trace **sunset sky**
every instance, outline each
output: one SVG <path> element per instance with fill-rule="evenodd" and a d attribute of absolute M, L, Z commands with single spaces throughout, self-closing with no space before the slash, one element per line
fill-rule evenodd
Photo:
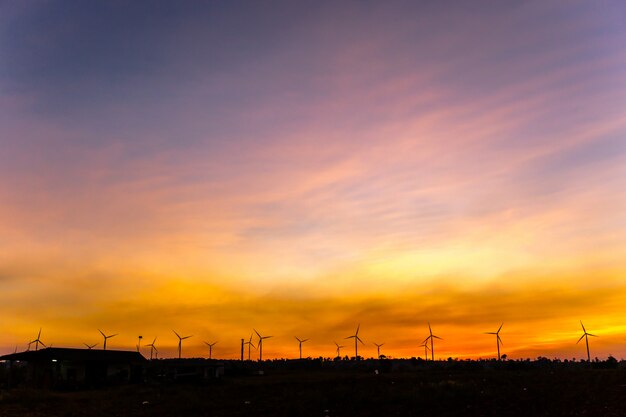
<path fill-rule="evenodd" d="M 207 355 L 203 341 L 218 341 L 213 356 L 238 359 L 241 338 L 249 338 L 253 328 L 273 337 L 264 343 L 264 357 L 297 357 L 297 337 L 311 339 L 303 347 L 305 356 L 334 356 L 336 340 L 354 354 L 350 336 L 361 322 L 362 355 L 375 356 L 374 342 L 385 344 L 380 352 L 393 357 L 419 356 L 429 320 L 437 336 L 436 357 L 482 358 L 495 356 L 495 339 L 482 333 L 496 330 L 502 322 L 503 352 L 511 358 L 586 357 L 579 320 L 598 337 L 590 340 L 592 356 L 626 358 L 626 2 L 616 1 L 260 1 L 165 2 L 161 1 L 76 1 L 3 1 L 0 10 L 0 354 L 23 350 L 42 326 L 42 341 L 57 347 L 102 343 L 97 329 L 120 334 L 107 342 L 111 349 L 133 349 L 140 334 L 146 343 L 156 337 L 161 357 L 175 356 L 177 341 L 172 329 L 191 336 L 183 345 L 184 356 Z"/>

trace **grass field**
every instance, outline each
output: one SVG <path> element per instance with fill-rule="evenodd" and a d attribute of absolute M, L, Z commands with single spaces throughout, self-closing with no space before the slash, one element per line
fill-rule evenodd
<path fill-rule="evenodd" d="M 93 391 L 58 392 L 21 389 L 1 392 L 0 397 L 0 416 L 234 416 L 313 416 L 317 417 L 384 416 L 521 416 L 527 417 L 546 416 L 626 416 L 626 369 L 580 369 L 556 368 L 523 370 L 493 369 L 465 370 L 433 369 L 416 372 L 380 373 L 368 372 L 311 372 L 295 371 L 270 373 L 262 376 L 226 376 L 222 380 L 206 385 L 130 385 Z"/>

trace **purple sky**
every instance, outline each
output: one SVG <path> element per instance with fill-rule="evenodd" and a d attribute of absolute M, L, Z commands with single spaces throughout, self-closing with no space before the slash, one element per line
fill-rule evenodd
<path fill-rule="evenodd" d="M 40 326 L 43 312 L 49 315 L 48 329 L 76 328 L 58 339 L 70 344 L 107 320 L 128 333 L 150 326 L 151 318 L 140 314 L 133 324 L 123 323 L 128 307 L 165 308 L 153 299 L 162 293 L 180 293 L 163 321 L 201 315 L 204 307 L 245 313 L 224 315 L 224 331 L 247 332 L 255 317 L 270 317 L 271 312 L 251 306 L 256 298 L 277 298 L 289 312 L 292 300 L 310 297 L 312 316 L 327 317 L 328 328 L 351 326 L 356 314 L 369 311 L 359 297 L 374 297 L 392 321 L 394 299 L 409 294 L 400 309 L 408 309 L 430 287 L 442 306 L 461 292 L 476 294 L 499 290 L 530 303 L 499 312 L 524 328 L 525 320 L 514 312 L 547 311 L 545 329 L 557 328 L 570 319 L 575 334 L 579 315 L 591 316 L 607 335 L 623 331 L 624 312 L 615 307 L 626 300 L 626 18 L 624 1 L 430 2 L 275 2 L 13 1 L 0 4 L 0 284 L 0 313 L 20 315 L 17 329 L 0 323 L 0 346 L 12 345 Z M 576 294 L 554 301 L 557 308 L 539 294 L 534 305 L 529 291 L 565 287 Z M 574 301 L 609 287 L 613 296 L 573 311 Z M 451 354 L 476 355 L 484 351 L 479 347 L 449 349 Z M 315 306 L 325 302 L 343 307 L 335 316 Z M 442 322 L 452 327 L 458 316 L 442 307 Z M 482 315 L 463 327 L 492 325 Z M 398 353 L 408 352 L 407 341 L 397 340 Z M 542 345 L 524 344 L 519 351 L 533 352 Z M 550 346 L 556 352 L 568 352 L 566 347 Z M 299 318 L 282 326 L 298 327 Z M 328 337 L 323 328 L 311 332 Z"/>

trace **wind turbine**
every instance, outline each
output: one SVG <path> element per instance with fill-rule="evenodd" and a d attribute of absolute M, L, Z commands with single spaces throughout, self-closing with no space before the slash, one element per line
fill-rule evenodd
<path fill-rule="evenodd" d="M 377 348 L 377 358 L 381 359 L 380 358 L 380 346 L 381 348 L 384 344 L 385 343 L 378 344 L 374 342 L 373 343 Z"/>
<path fill-rule="evenodd" d="M 172 330 L 178 338 L 179 339 L 178 348 L 178 358 L 181 359 L 182 345 L 182 340 L 192 337 L 194 335 L 192 335 L 181 337 L 176 331 Z"/>
<path fill-rule="evenodd" d="M 484 334 L 496 335 L 497 345 L 498 360 L 500 361 L 501 360 L 500 349 L 500 344 L 503 344 L 501 339 L 499 335 L 499 333 L 503 325 L 503 322 L 496 332 L 487 332 Z"/>
<path fill-rule="evenodd" d="M 588 336 L 597 337 L 599 337 L 598 336 L 588 333 L 585 328 L 582 322 L 583 321 L 580 321 L 584 334 L 578 339 L 577 344 L 584 338 L 585 338 L 586 344 L 587 354 L 588 358 L 588 362 L 590 362 L 590 353 L 589 349 Z"/>
<path fill-rule="evenodd" d="M 153 351 L 156 351 L 158 354 L 158 351 L 155 345 L 155 343 L 157 339 L 157 337 L 155 337 L 152 343 L 151 343 L 145 346 L 150 347 L 150 360 L 154 359 L 153 358 Z"/>
<path fill-rule="evenodd" d="M 212 343 L 209 343 L 205 341 L 204 343 L 209 347 L 209 359 L 212 359 L 212 347 L 217 343 L 218 343 L 217 341 Z"/>
<path fill-rule="evenodd" d="M 434 361 L 434 338 L 438 339 L 443 340 L 443 339 L 435 335 L 433 335 L 430 323 L 428 321 L 429 332 L 429 336 L 422 342 L 425 343 L 430 339 L 430 343 L 431 357 L 432 361 Z"/>
<path fill-rule="evenodd" d="M 427 343 L 424 343 L 418 347 L 424 347 L 425 349 L 425 359 L 427 362 L 428 358 L 428 350 L 429 348 Z"/>
<path fill-rule="evenodd" d="M 360 338 L 358 336 L 360 326 L 360 322 L 356 330 L 355 335 L 349 336 L 344 339 L 348 339 L 353 338 L 355 339 L 355 360 L 358 360 L 358 342 L 360 342 L 363 344 L 364 344 Z"/>
<path fill-rule="evenodd" d="M 97 344 L 97 343 L 92 345 L 86 344 L 88 343 L 83 343 L 89 350 L 93 349 Z"/>
<path fill-rule="evenodd" d="M 338 342 L 334 342 L 336 346 L 337 357 L 341 357 L 340 353 L 340 349 L 343 348 L 344 348 L 344 346 L 340 346 L 340 345 L 336 343 Z"/>
<path fill-rule="evenodd" d="M 258 335 L 259 339 L 258 343 L 259 353 L 259 361 L 262 361 L 262 343 L 264 339 L 267 339 L 272 337 L 274 336 L 262 336 L 254 329 L 253 329 L 256 334 Z"/>
<path fill-rule="evenodd" d="M 35 343 L 35 349 L 37 352 L 38 348 L 39 344 L 40 344 L 45 347 L 47 347 L 40 339 L 41 334 L 42 330 L 40 327 L 40 329 L 37 338 L 30 343 Z"/>
<path fill-rule="evenodd" d="M 244 345 L 248 344 L 248 360 L 252 359 L 251 358 L 251 353 L 250 355 L 251 349 L 251 347 L 254 347 L 256 350 L 256 348 L 252 342 L 252 340 L 253 334 L 251 334 L 249 341 L 245 342 L 244 341 Z"/>
<path fill-rule="evenodd" d="M 300 359 L 302 359 L 302 343 L 303 343 L 309 340 L 310 339 L 304 339 L 302 340 L 297 337 L 294 338 L 299 342 L 299 349 Z"/>
<path fill-rule="evenodd" d="M 106 335 L 99 329 L 97 330 L 100 332 L 104 339 L 103 348 L 103 350 L 106 350 L 107 343 L 107 339 L 111 338 L 117 335 L 117 334 L 110 335 Z"/>
<path fill-rule="evenodd" d="M 144 336 L 139 335 L 138 337 L 137 352 L 140 352 L 141 342 L 141 341 L 143 337 Z"/>

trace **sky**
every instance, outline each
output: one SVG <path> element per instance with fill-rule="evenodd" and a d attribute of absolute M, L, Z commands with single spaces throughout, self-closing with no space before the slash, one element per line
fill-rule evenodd
<path fill-rule="evenodd" d="M 0 5 L 0 354 L 25 349 L 40 329 L 46 345 L 75 347 L 102 342 L 98 329 L 119 335 L 107 341 L 110 349 L 134 349 L 141 334 L 145 344 L 155 338 L 160 357 L 174 357 L 178 341 L 172 331 L 194 336 L 183 343 L 183 356 L 207 356 L 206 342 L 218 341 L 213 356 L 238 359 L 241 341 L 256 329 L 265 336 L 264 358 L 297 357 L 296 337 L 305 338 L 303 356 L 335 356 L 335 341 L 346 346 L 344 354 L 353 354 L 351 336 L 360 322 L 361 356 L 375 356 L 375 343 L 385 343 L 380 353 L 395 357 L 420 356 L 430 321 L 437 340 L 435 357 L 486 358 L 495 356 L 495 338 L 484 334 L 502 326 L 503 352 L 511 358 L 584 358 L 580 321 L 598 337 L 590 339 L 592 356 L 626 358 L 626 23 L 626 4 L 622 1 L 345 1 L 186 1 L 6 1 Z"/>

